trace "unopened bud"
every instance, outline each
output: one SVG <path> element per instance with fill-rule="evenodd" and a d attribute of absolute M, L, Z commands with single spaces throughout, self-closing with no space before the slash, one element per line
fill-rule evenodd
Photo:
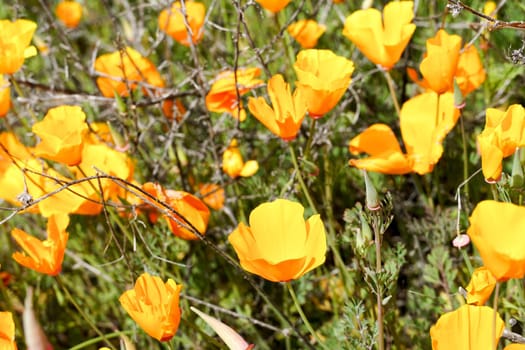
<path fill-rule="evenodd" d="M 453 84 L 454 90 L 453 94 L 454 100 L 454 106 L 458 109 L 462 109 L 465 105 L 465 99 L 458 84 L 457 83 L 456 79 L 454 79 Z"/>
<path fill-rule="evenodd" d="M 380 203 L 378 198 L 378 194 L 369 177 L 366 171 L 367 170 L 363 170 L 366 192 L 366 205 L 369 210 L 374 211 L 380 209 Z"/>
<path fill-rule="evenodd" d="M 511 180 L 510 185 L 511 183 L 511 187 L 516 188 L 522 187 L 523 183 L 523 170 L 521 165 L 521 161 L 520 150 L 519 148 L 514 152 L 512 171 Z"/>

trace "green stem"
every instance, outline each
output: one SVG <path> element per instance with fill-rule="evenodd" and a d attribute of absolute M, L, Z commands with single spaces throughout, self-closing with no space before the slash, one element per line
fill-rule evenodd
<path fill-rule="evenodd" d="M 382 292 L 382 286 L 378 283 L 376 292 L 377 312 L 378 338 L 377 340 L 378 350 L 384 350 L 384 337 L 383 312 L 382 301 L 383 297 Z M 381 233 L 377 225 L 377 221 L 374 219 L 373 225 L 375 245 L 376 257 L 376 279 L 379 281 L 378 275 L 382 272 L 381 246 Z"/>
<path fill-rule="evenodd" d="M 243 201 L 241 199 L 241 193 L 238 185 L 237 182 L 233 182 L 233 186 L 236 197 L 238 199 L 237 204 L 238 204 L 238 208 L 240 219 L 240 221 L 244 223 L 248 223 L 247 219 L 246 221 L 246 216 L 245 214 Z"/>
<path fill-rule="evenodd" d="M 310 152 L 311 146 L 315 132 L 316 123 L 316 119 L 312 118 L 311 119 L 311 120 L 308 138 L 305 148 L 303 159 L 304 158 L 306 161 Z"/>
<path fill-rule="evenodd" d="M 461 248 L 458 250 L 460 250 L 464 261 L 467 267 L 470 276 L 473 272 L 474 271 L 473 267 L 471 263 L 468 255 L 466 249 Z"/>
<path fill-rule="evenodd" d="M 95 344 L 99 342 L 100 341 L 104 340 L 104 338 L 100 337 L 96 337 L 85 341 L 70 348 L 69 350 L 79 350 Z M 133 334 L 133 331 L 118 331 L 104 335 L 105 339 L 107 339 L 118 337 L 122 335 L 129 335 Z"/>
<path fill-rule="evenodd" d="M 295 152 L 291 143 L 288 143 L 288 146 L 293 164 L 302 190 L 304 195 L 305 195 L 307 201 L 314 214 L 318 214 L 318 212 L 310 195 L 307 187 L 303 179 L 301 171 L 298 164 L 297 158 Z"/>
<path fill-rule="evenodd" d="M 389 71 L 384 71 L 384 73 L 387 83 L 391 97 L 393 101 L 396 112 L 399 118 L 400 114 L 400 107 L 397 98 L 394 86 L 394 83 L 390 74 Z"/>
<path fill-rule="evenodd" d="M 465 194 L 466 202 L 468 202 L 469 196 L 469 185 L 467 180 L 469 176 L 468 165 L 468 159 L 467 146 L 464 125 L 463 118 L 460 114 L 459 118 L 460 120 L 460 126 L 462 142 L 463 160 L 463 180 L 465 184 Z"/>

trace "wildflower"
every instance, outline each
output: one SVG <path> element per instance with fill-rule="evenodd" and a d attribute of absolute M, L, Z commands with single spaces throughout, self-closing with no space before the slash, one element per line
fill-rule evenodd
<path fill-rule="evenodd" d="M 502 350 L 525 350 L 525 344 L 516 343 L 513 343 L 508 345 Z"/>
<path fill-rule="evenodd" d="M 318 214 L 311 216 L 306 222 L 303 217 L 304 209 L 301 204 L 284 199 L 277 200 L 259 205 L 251 213 L 249 219 L 250 227 L 241 222 L 236 229 L 229 235 L 228 239 L 239 258 L 241 266 L 247 271 L 258 275 L 273 282 L 284 282 L 299 278 L 306 273 L 324 263 L 326 250 L 326 236 L 324 226 Z"/>
<path fill-rule="evenodd" d="M 475 270 L 472 275 L 470 282 L 466 288 L 467 294 L 467 303 L 476 305 L 480 306 L 484 304 L 488 299 L 492 293 L 496 285 L 497 281 L 490 271 L 490 270 L 485 267 L 480 267 Z"/>
<path fill-rule="evenodd" d="M 483 261 L 483 265 L 493 274 L 498 281 L 505 281 L 512 278 L 523 278 L 525 275 L 525 237 L 521 234 L 525 229 L 525 207 L 518 206 L 511 203 L 498 202 L 490 200 L 479 202 L 469 218 L 470 224 L 467 233 L 478 250 Z"/>
<path fill-rule="evenodd" d="M 273 109 L 269 106 L 263 97 L 254 98 L 250 98 L 248 106 L 251 113 L 273 133 L 286 141 L 295 139 L 307 110 L 306 101 L 300 89 L 296 89 L 292 96 L 289 84 L 286 83 L 281 74 L 276 74 L 269 80 L 267 88 L 273 107 Z"/>
<path fill-rule="evenodd" d="M 265 9 L 274 13 L 278 12 L 284 8 L 289 4 L 291 0 L 257 0 L 255 1 Z"/>
<path fill-rule="evenodd" d="M 494 309 L 484 306 L 464 305 L 454 311 L 443 314 L 439 319 L 436 324 L 431 327 L 430 334 L 432 341 L 432 350 L 438 350 L 461 349 L 466 350 L 495 349 L 504 329 L 504 323 L 498 313 L 495 324 L 496 333 L 496 339 L 493 339 L 493 325 Z"/>
<path fill-rule="evenodd" d="M 256 160 L 251 160 L 244 162 L 237 143 L 237 139 L 232 139 L 228 147 L 223 154 L 223 158 L 222 167 L 223 171 L 227 174 L 232 178 L 235 178 L 239 176 L 245 177 L 249 177 L 253 175 L 257 172 L 258 168 L 258 164 Z"/>
<path fill-rule="evenodd" d="M 10 108 L 11 104 L 10 90 L 10 86 L 8 81 L 1 73 L 0 75 L 0 117 L 4 117 L 8 112 Z"/>
<path fill-rule="evenodd" d="M 222 72 L 217 76 L 211 88 L 206 97 L 206 106 L 209 111 L 220 113 L 227 112 L 233 115 L 233 117 L 242 121 L 246 120 L 246 115 L 241 103 L 238 99 L 237 93 L 240 97 L 264 82 L 257 78 L 261 72 L 259 68 L 242 68 L 237 70 L 236 74 L 230 70 Z"/>
<path fill-rule="evenodd" d="M 30 42 L 37 27 L 37 23 L 27 20 L 19 19 L 13 22 L 6 20 L 0 20 L 0 74 L 12 74 L 19 70 L 23 64 L 26 57 L 27 58 L 36 55 L 36 49 L 34 46 L 30 46 Z"/>
<path fill-rule="evenodd" d="M 166 99 L 162 104 L 162 111 L 165 117 L 169 120 L 173 120 L 180 122 L 187 111 L 181 100 L 177 98 L 178 99 Z"/>
<path fill-rule="evenodd" d="M 71 166 L 80 164 L 83 145 L 83 139 L 88 131 L 88 127 L 85 122 L 86 116 L 80 106 L 71 106 L 63 105 L 49 110 L 43 120 L 33 125 L 32 130 L 35 134 L 39 136 L 41 141 L 34 149 L 35 155 L 41 157 L 63 163 Z"/>
<path fill-rule="evenodd" d="M 64 0 L 59 2 L 59 3 L 55 9 L 55 13 L 59 20 L 68 28 L 72 29 L 77 27 L 82 17 L 82 8 L 81 4 L 74 1 Z"/>
<path fill-rule="evenodd" d="M 353 138 L 349 144 L 349 149 L 352 154 L 356 154 L 364 152 L 369 154 L 370 158 L 358 159 L 351 159 L 349 163 L 357 168 L 389 174 L 405 174 L 411 172 L 415 172 L 421 175 L 431 172 L 434 166 L 439 160 L 443 152 L 442 141 L 455 124 L 459 116 L 459 112 L 454 106 L 453 93 L 438 95 L 433 92 L 428 92 L 410 99 L 403 104 L 400 114 L 400 127 L 403 140 L 406 147 L 407 153 L 403 153 L 391 129 L 386 124 L 374 124 L 359 135 Z"/>
<path fill-rule="evenodd" d="M 411 22 L 414 16 L 413 9 L 413 1 L 392 1 L 385 5 L 383 12 L 383 19 L 380 11 L 372 8 L 363 10 L 358 10 L 346 18 L 343 31 L 343 35 L 353 42 L 366 57 L 375 64 L 380 65 L 387 70 L 391 69 L 399 60 L 402 54 L 415 31 L 416 25 Z"/>
<path fill-rule="evenodd" d="M 224 206 L 225 196 L 225 192 L 223 188 L 216 184 L 210 184 L 199 184 L 199 193 L 202 197 L 202 199 L 206 205 L 215 210 L 221 210 Z"/>
<path fill-rule="evenodd" d="M 15 341 L 15 326 L 12 314 L 11 312 L 4 311 L 0 313 L 0 349 L 5 350 L 16 350 L 17 348 Z"/>
<path fill-rule="evenodd" d="M 144 273 L 137 278 L 134 288 L 125 292 L 120 296 L 119 300 L 122 306 L 134 321 L 150 336 L 160 341 L 169 341 L 175 334 L 179 326 L 181 313 L 179 306 L 179 295 L 183 285 L 178 285 L 170 278 L 165 284 L 160 277 L 152 276 L 148 273 Z"/>
<path fill-rule="evenodd" d="M 47 239 L 42 241 L 17 228 L 13 229 L 11 233 L 13 237 L 23 250 L 23 252 L 17 252 L 13 253 L 13 259 L 22 265 L 38 272 L 54 276 L 60 273 L 68 236 L 66 229 L 69 223 L 69 215 L 61 214 L 63 215 L 54 215 L 48 218 L 47 229 Z"/>
<path fill-rule="evenodd" d="M 144 93 L 148 94 L 145 83 L 153 87 L 161 88 L 166 85 L 156 68 L 154 64 L 131 47 L 126 47 L 125 49 L 111 53 L 102 55 L 97 58 L 95 62 L 95 70 L 103 76 L 97 77 L 97 84 L 103 96 L 108 97 L 114 97 L 115 93 L 123 97 L 129 96 L 130 91 L 134 90 L 140 83 L 143 88 Z"/>
<path fill-rule="evenodd" d="M 300 20 L 289 25 L 287 29 L 288 33 L 300 44 L 303 49 L 307 49 L 314 48 L 317 44 L 319 37 L 325 32 L 326 28 L 324 25 L 319 25 L 316 21 L 312 20 Z"/>
<path fill-rule="evenodd" d="M 300 51 L 294 64 L 294 68 L 298 78 L 296 85 L 306 100 L 309 114 L 313 118 L 319 118 L 326 114 L 337 104 L 348 88 L 354 68 L 353 62 L 341 56 L 338 56 L 329 50 L 323 50 L 310 49 Z"/>
<path fill-rule="evenodd" d="M 482 169 L 485 179 L 489 182 L 497 182 L 501 176 L 503 158 L 507 157 L 513 154 L 517 147 L 525 146 L 525 133 L 523 132 L 525 127 L 525 110 L 521 105 L 515 104 L 508 107 L 507 111 L 501 111 L 497 109 L 489 108 L 486 111 L 486 120 L 485 127 L 477 139 L 481 155 Z"/>
<path fill-rule="evenodd" d="M 169 9 L 162 10 L 158 18 L 158 25 L 161 31 L 165 32 L 175 40 L 181 44 L 186 46 L 190 46 L 190 37 L 192 45 L 198 43 L 203 37 L 203 27 L 206 9 L 203 3 L 192 1 L 184 1 L 184 8 L 179 1 L 173 3 Z"/>

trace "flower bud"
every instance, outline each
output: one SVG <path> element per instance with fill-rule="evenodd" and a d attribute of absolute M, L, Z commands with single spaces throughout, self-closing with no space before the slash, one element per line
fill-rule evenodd
<path fill-rule="evenodd" d="M 375 211 L 381 208 L 380 203 L 378 198 L 378 194 L 369 177 L 366 171 L 367 170 L 363 170 L 366 192 L 366 205 L 369 210 L 374 211 Z"/>

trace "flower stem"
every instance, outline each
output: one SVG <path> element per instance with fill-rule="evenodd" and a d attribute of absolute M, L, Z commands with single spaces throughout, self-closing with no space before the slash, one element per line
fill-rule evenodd
<path fill-rule="evenodd" d="M 69 350 L 79 350 L 95 344 L 100 341 L 105 339 L 102 337 L 97 337 L 85 341 L 70 348 Z M 133 334 L 133 331 L 129 330 L 131 331 L 118 331 L 104 335 L 105 338 L 108 339 L 121 336 L 122 335 L 129 335 Z"/>
<path fill-rule="evenodd" d="M 394 83 L 391 76 L 389 72 L 385 70 L 384 73 L 387 83 L 392 100 L 397 114 L 399 118 L 400 115 L 400 107 L 397 98 L 394 86 Z"/>
<path fill-rule="evenodd" d="M 311 147 L 311 146 L 315 132 L 316 123 L 316 119 L 311 118 L 311 120 L 308 138 L 305 148 L 303 159 L 307 160 Z"/>
<path fill-rule="evenodd" d="M 382 304 L 383 297 L 382 292 L 382 287 L 378 283 L 376 292 L 377 312 L 377 318 L 378 336 L 377 340 L 378 350 L 384 350 L 384 332 L 383 317 L 384 319 Z M 380 230 L 378 226 L 378 220 L 374 220 L 372 225 L 374 233 L 375 248 L 376 254 L 376 277 L 378 281 L 379 279 L 378 275 L 382 272 L 381 246 L 381 234 Z"/>
<path fill-rule="evenodd" d="M 304 195 L 305 195 L 307 201 L 314 214 L 318 214 L 318 212 L 310 195 L 307 187 L 303 179 L 301 171 L 298 164 L 297 158 L 295 152 L 291 143 L 288 143 L 288 147 L 290 152 L 291 157 L 294 168 L 297 174 L 297 177 Z"/>

